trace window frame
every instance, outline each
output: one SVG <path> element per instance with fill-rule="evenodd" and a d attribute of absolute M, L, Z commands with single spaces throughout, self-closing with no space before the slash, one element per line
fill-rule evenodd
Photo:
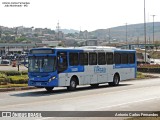
<path fill-rule="evenodd" d="M 121 53 L 121 64 L 128 64 L 128 53 Z M 126 57 L 125 55 L 127 55 Z M 125 57 L 124 56 L 125 56 Z"/>
<path fill-rule="evenodd" d="M 97 65 L 97 53 L 95 52 L 89 52 L 89 65 Z M 95 58 L 95 61 L 93 63 L 93 58 L 92 59 L 91 61 L 91 57 L 91 55 L 95 55 L 96 56 L 92 56 L 92 57 L 96 57 Z"/>
<path fill-rule="evenodd" d="M 69 65 L 72 66 L 78 66 L 79 64 L 79 56 L 78 52 L 69 52 Z M 75 57 L 75 55 L 76 55 L 76 56 Z"/>
<path fill-rule="evenodd" d="M 114 56 L 113 52 L 106 52 L 106 61 L 107 65 L 110 65 L 114 64 Z M 112 57 L 109 56 L 113 55 L 112 56 Z"/>
<path fill-rule="evenodd" d="M 117 64 L 121 64 L 121 53 L 119 52 L 115 52 L 114 55 L 114 63 Z M 119 55 L 119 58 L 117 58 L 117 55 Z M 119 60 L 119 61 L 118 62 L 118 60 Z"/>
<path fill-rule="evenodd" d="M 82 65 L 88 65 L 89 63 L 89 56 L 87 52 L 83 52 L 79 53 L 79 64 Z M 87 59 L 84 58 L 84 55 L 87 55 Z M 83 55 L 82 59 L 81 60 L 81 55 Z M 82 60 L 83 60 L 83 61 L 82 62 Z"/>
<path fill-rule="evenodd" d="M 128 56 L 128 63 L 131 64 L 135 64 L 136 60 L 135 59 L 135 53 L 129 53 Z M 130 59 L 130 55 L 134 55 L 131 57 L 133 58 L 131 62 Z"/>
<path fill-rule="evenodd" d="M 105 52 L 99 52 L 98 55 L 98 65 L 106 65 L 106 56 Z M 99 57 L 104 57 L 103 56 L 105 57 L 103 59 Z M 101 56 L 100 55 L 100 54 L 104 54 Z M 101 61 L 102 60 L 104 61 Z"/>

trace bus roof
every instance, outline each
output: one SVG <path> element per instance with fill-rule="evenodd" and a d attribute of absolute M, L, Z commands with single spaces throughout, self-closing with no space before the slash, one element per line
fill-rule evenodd
<path fill-rule="evenodd" d="M 85 46 L 81 47 L 61 47 L 49 48 L 51 47 L 45 48 L 47 47 L 43 48 L 34 48 L 30 50 L 36 50 L 40 49 L 43 50 L 41 49 L 46 50 L 52 49 L 55 50 L 63 50 L 74 51 L 75 49 L 75 51 L 79 50 L 88 51 L 107 51 L 108 52 L 119 51 L 126 52 L 124 51 L 128 52 L 126 51 L 131 52 L 135 52 L 136 50 L 121 49 L 119 48 L 107 46 Z"/>

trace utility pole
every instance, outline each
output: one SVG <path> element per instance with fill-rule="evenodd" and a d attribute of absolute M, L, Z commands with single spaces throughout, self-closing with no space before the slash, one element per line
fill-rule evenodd
<path fill-rule="evenodd" d="M 146 62 L 146 17 L 145 4 L 145 0 L 144 1 L 144 35 L 145 47 L 145 64 Z"/>
<path fill-rule="evenodd" d="M 0 41 L 2 36 L 2 30 L 0 25 Z"/>
<path fill-rule="evenodd" d="M 110 34 L 110 27 L 109 29 L 109 45 L 111 41 L 110 40 L 111 39 Z"/>
<path fill-rule="evenodd" d="M 139 35 L 137 38 L 137 43 L 139 48 Z"/>
<path fill-rule="evenodd" d="M 128 36 L 127 33 L 128 35 L 127 31 L 128 32 L 127 28 L 128 30 L 127 26 L 127 22 L 126 24 L 126 46 L 128 43 Z"/>
<path fill-rule="evenodd" d="M 58 42 L 59 40 L 59 31 L 60 27 L 59 24 L 59 20 L 56 27 L 58 34 Z"/>
<path fill-rule="evenodd" d="M 153 18 L 153 45 L 154 43 L 154 17 L 157 15 L 151 15 Z"/>

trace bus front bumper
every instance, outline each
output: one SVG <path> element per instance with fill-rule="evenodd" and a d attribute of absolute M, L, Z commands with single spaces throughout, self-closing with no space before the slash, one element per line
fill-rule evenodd
<path fill-rule="evenodd" d="M 58 85 L 58 80 L 56 79 L 49 82 L 50 81 L 37 81 L 29 80 L 28 82 L 28 86 L 42 87 L 57 87 Z"/>

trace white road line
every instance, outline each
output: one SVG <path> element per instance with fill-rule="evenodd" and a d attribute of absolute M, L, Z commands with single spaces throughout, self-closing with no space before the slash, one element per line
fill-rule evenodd
<path fill-rule="evenodd" d="M 53 120 L 53 117 L 43 117 L 45 118 L 40 118 L 34 120 L 43 120 L 52 118 Z"/>
<path fill-rule="evenodd" d="M 147 101 L 156 99 L 160 99 L 160 97 L 156 97 L 154 98 L 146 99 L 135 101 L 125 103 L 114 105 L 109 106 L 105 107 L 97 108 L 99 109 L 94 109 L 94 111 L 101 109 L 115 107 L 125 105 L 133 103 L 135 103 Z M 40 120 L 53 119 L 55 117 L 43 117 L 45 118 L 40 118 L 34 120 Z M 89 110 L 88 109 L 88 111 L 89 111 Z M 91 109 L 91 111 L 92 111 L 92 110 Z"/>
<path fill-rule="evenodd" d="M 127 90 L 115 91 L 110 92 L 106 93 L 101 93 L 88 95 L 80 96 L 69 98 L 64 98 L 53 100 L 54 99 L 50 100 L 48 100 L 42 101 L 44 100 L 40 101 L 36 101 L 31 103 L 25 103 L 11 105 L 1 106 L 0 107 L 1 108 L 14 107 L 17 106 L 15 107 L 20 106 L 27 105 L 28 106 L 30 104 L 35 104 L 47 102 L 52 102 L 50 101 L 54 102 L 52 101 L 59 102 L 60 102 L 64 100 L 66 101 L 67 100 L 79 99 L 92 96 L 98 95 L 111 94 L 116 92 L 117 93 L 123 92 L 127 91 L 128 92 L 128 88 Z M 130 90 L 135 90 L 139 89 L 150 88 L 151 90 L 151 87 L 156 87 L 154 86 L 148 86 L 150 87 L 137 88 L 129 89 Z"/>
<path fill-rule="evenodd" d="M 104 107 L 96 108 L 95 110 L 103 109 L 108 108 L 121 106 L 134 103 L 143 102 L 152 100 L 156 99 L 160 99 L 160 97 L 154 97 L 156 98 L 152 98 L 146 99 L 135 101 L 124 103 L 119 104 L 115 105 L 108 106 Z"/>

